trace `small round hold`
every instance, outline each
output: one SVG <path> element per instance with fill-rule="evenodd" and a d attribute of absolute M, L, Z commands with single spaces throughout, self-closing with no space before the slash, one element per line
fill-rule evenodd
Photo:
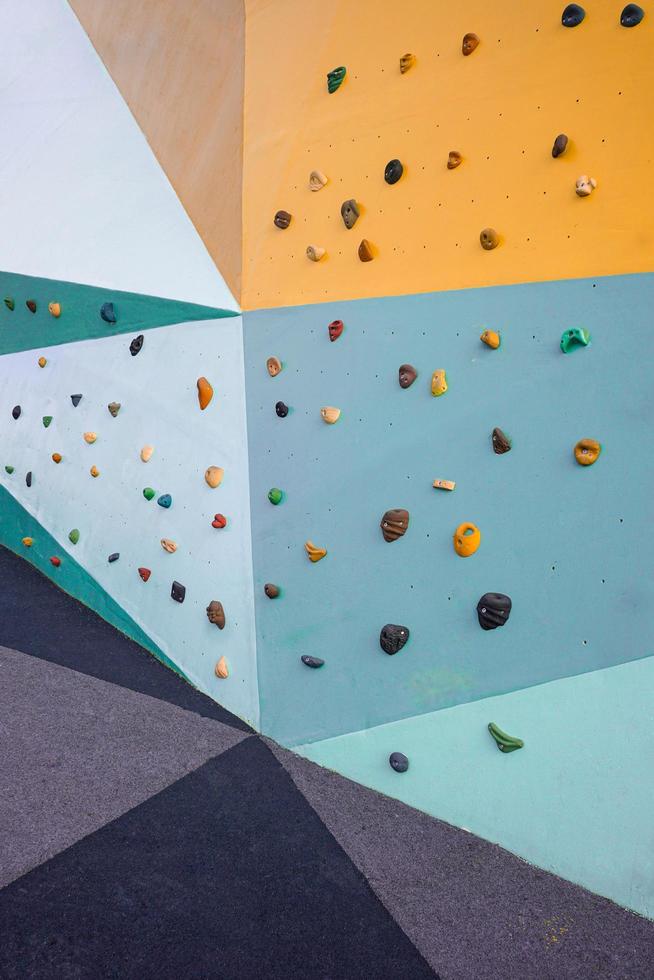
<path fill-rule="evenodd" d="M 117 319 L 115 314 L 114 307 L 112 302 L 106 302 L 101 305 L 100 312 L 101 319 L 110 324 L 115 324 Z"/>
<path fill-rule="evenodd" d="M 597 187 L 597 182 L 594 178 L 587 175 L 582 175 L 576 180 L 575 187 L 575 192 L 578 196 L 583 197 L 590 196 L 595 188 Z"/>
<path fill-rule="evenodd" d="M 392 159 L 386 165 L 384 173 L 384 179 L 388 184 L 392 185 L 398 182 L 402 176 L 403 172 L 403 165 L 399 159 Z"/>
<path fill-rule="evenodd" d="M 33 538 L 32 538 L 28 536 L 22 538 L 22 544 L 26 547 L 31 547 L 33 543 Z"/>
<path fill-rule="evenodd" d="M 53 461 L 57 464 L 61 462 L 63 457 L 60 453 L 56 452 L 54 452 L 51 457 Z"/>
<path fill-rule="evenodd" d="M 216 488 L 221 484 L 224 476 L 224 470 L 222 467 L 214 466 L 209 466 L 205 472 L 205 481 L 209 487 Z"/>
<path fill-rule="evenodd" d="M 227 525 L 227 519 L 223 514 L 216 513 L 212 522 L 212 527 L 219 529 L 224 529 Z"/>
<path fill-rule="evenodd" d="M 348 199 L 341 204 L 341 215 L 346 228 L 351 229 L 356 223 L 360 215 L 359 209 L 356 200 L 352 199 Z"/>
<path fill-rule="evenodd" d="M 90 431 L 83 433 L 84 441 L 88 444 L 94 444 L 97 440 L 97 433 Z"/>
<path fill-rule="evenodd" d="M 560 348 L 563 353 L 566 354 L 579 348 L 588 346 L 590 342 L 590 333 L 586 329 L 580 328 L 571 328 L 563 332 L 560 342 Z"/>
<path fill-rule="evenodd" d="M 494 250 L 499 244 L 499 234 L 492 228 L 489 227 L 482 230 L 479 235 L 481 247 L 485 250 Z"/>
<path fill-rule="evenodd" d="M 287 417 L 289 410 L 288 406 L 282 401 L 278 401 L 275 406 L 275 410 L 278 417 L 283 418 Z"/>
<path fill-rule="evenodd" d="M 410 634 L 408 627 L 392 624 L 387 624 L 381 629 L 379 642 L 382 649 L 389 655 L 394 655 L 402 649 L 408 641 Z"/>
<path fill-rule="evenodd" d="M 311 191 L 314 192 L 320 191 L 328 182 L 328 178 L 321 172 L 316 170 L 312 170 L 309 176 L 309 186 Z"/>
<path fill-rule="evenodd" d="M 316 669 L 322 667 L 325 662 L 322 658 L 315 657 L 308 655 L 302 655 L 301 658 L 302 663 L 308 667 Z"/>
<path fill-rule="evenodd" d="M 336 320 L 331 322 L 328 326 L 328 330 L 329 340 L 332 342 L 336 341 L 342 334 L 344 329 L 344 324 L 342 320 Z"/>
<path fill-rule="evenodd" d="M 186 589 L 184 585 L 176 581 L 173 581 L 171 589 L 171 598 L 175 600 L 176 602 L 183 603 L 185 598 L 186 593 Z"/>
<path fill-rule="evenodd" d="M 15 468 L 11 465 L 5 465 L 5 470 L 9 475 L 13 474 Z"/>
<path fill-rule="evenodd" d="M 418 375 L 418 373 L 414 367 L 410 364 L 402 364 L 399 369 L 399 383 L 401 388 L 406 389 L 410 387 L 416 379 Z"/>
<path fill-rule="evenodd" d="M 28 488 L 32 486 L 32 479 L 33 481 L 32 473 L 30 470 L 26 475 L 25 481 Z"/>
<path fill-rule="evenodd" d="M 268 498 L 271 504 L 276 505 L 281 504 L 283 497 L 283 491 L 278 488 L 271 488 L 268 493 Z"/>
<path fill-rule="evenodd" d="M 623 8 L 620 18 L 620 23 L 622 27 L 629 28 L 634 27 L 641 23 L 644 17 L 644 11 L 641 7 L 634 3 L 629 3 Z"/>
<path fill-rule="evenodd" d="M 323 258 L 327 251 L 323 247 L 314 245 L 309 245 L 306 249 L 306 254 L 309 259 L 314 262 L 319 262 Z"/>
<path fill-rule="evenodd" d="M 53 556 L 49 559 L 51 564 L 55 567 L 60 567 L 61 563 L 61 559 L 57 556 Z"/>
<path fill-rule="evenodd" d="M 107 405 L 108 410 L 112 417 L 117 417 L 121 407 L 121 403 L 112 402 Z"/>
<path fill-rule="evenodd" d="M 45 367 L 47 363 L 47 359 L 45 357 L 41 356 L 38 360 L 38 365 L 41 369 Z"/>
<path fill-rule="evenodd" d="M 461 557 L 468 557 L 474 554 L 478 549 L 480 545 L 481 537 L 479 529 L 472 523 L 467 522 L 458 526 L 453 536 L 453 542 L 456 553 Z"/>
<path fill-rule="evenodd" d="M 144 582 L 148 581 L 151 575 L 151 570 L 147 568 L 143 567 L 139 567 L 138 570 L 139 575 Z"/>
<path fill-rule="evenodd" d="M 37 305 L 36 301 L 32 299 L 28 299 L 26 302 L 26 306 L 31 313 L 36 313 L 37 309 Z"/>
<path fill-rule="evenodd" d="M 90 474 L 93 478 L 97 478 L 100 474 L 100 472 L 97 466 L 93 465 L 90 469 Z"/>
<path fill-rule="evenodd" d="M 369 241 L 365 239 L 362 239 L 358 248 L 358 256 L 361 262 L 369 262 L 373 260 L 374 256 L 373 247 Z"/>
<path fill-rule="evenodd" d="M 585 10 L 577 4 L 571 3 L 564 8 L 561 19 L 562 25 L 567 28 L 572 28 L 581 24 L 585 17 Z"/>
<path fill-rule="evenodd" d="M 60 317 L 61 313 L 61 307 L 60 303 L 53 301 L 48 304 L 48 310 L 51 315 L 55 318 Z"/>
<path fill-rule="evenodd" d="M 340 409 L 332 406 L 325 406 L 320 409 L 321 416 L 324 422 L 331 425 L 336 423 L 340 417 L 341 411 Z"/>
<path fill-rule="evenodd" d="M 288 228 L 292 220 L 292 216 L 288 211 L 280 210 L 274 215 L 274 225 L 278 228 L 284 230 Z"/>
<path fill-rule="evenodd" d="M 486 593 L 480 599 L 477 605 L 477 613 L 480 626 L 486 631 L 495 629 L 504 625 L 508 620 L 512 607 L 512 603 L 509 596 L 499 593 Z"/>
<path fill-rule="evenodd" d="M 143 462 L 148 462 L 152 456 L 154 452 L 154 447 L 150 445 L 145 445 L 147 446 L 143 446 L 140 452 L 140 457 Z"/>
<path fill-rule="evenodd" d="M 169 509 L 172 505 L 172 496 L 167 493 L 160 496 L 157 501 L 158 505 L 165 509 Z"/>
<path fill-rule="evenodd" d="M 20 405 L 16 405 L 12 410 L 12 415 L 15 420 L 16 420 L 20 417 L 21 413 L 21 409 Z"/>
<path fill-rule="evenodd" d="M 505 434 L 499 427 L 495 427 L 492 432 L 491 440 L 494 452 L 499 455 L 504 454 L 510 451 L 512 447 L 512 443 L 510 437 Z"/>
<path fill-rule="evenodd" d="M 282 368 L 282 362 L 276 357 L 272 356 L 267 359 L 266 363 L 267 371 L 271 377 L 275 377 L 281 372 Z"/>
<path fill-rule="evenodd" d="M 140 334 L 132 340 L 129 346 L 129 349 L 132 356 L 136 356 L 141 350 L 143 346 L 144 340 L 143 334 Z"/>
<path fill-rule="evenodd" d="M 75 528 L 69 532 L 68 538 L 73 545 L 75 545 L 79 542 L 80 534 L 79 529 Z"/>
<path fill-rule="evenodd" d="M 116 562 L 119 558 L 120 557 L 120 553 L 113 553 L 108 556 L 108 563 L 112 563 Z"/>
<path fill-rule="evenodd" d="M 480 336 L 480 340 L 486 345 L 493 349 L 499 349 L 501 342 L 500 334 L 498 332 L 488 329 L 486 329 Z"/>
<path fill-rule="evenodd" d="M 552 149 L 552 157 L 556 158 L 564 154 L 567 148 L 568 142 L 568 138 L 566 134 L 559 134 L 555 139 Z"/>
<path fill-rule="evenodd" d="M 447 163 L 447 169 L 456 169 L 462 162 L 462 155 L 460 152 L 452 150 L 453 151 L 449 151 Z"/>
<path fill-rule="evenodd" d="M 591 439 L 580 439 L 574 447 L 574 455 L 577 462 L 583 466 L 588 466 L 594 464 L 601 454 L 601 445 L 598 441 Z"/>
<path fill-rule="evenodd" d="M 273 599 L 277 598 L 280 594 L 280 590 L 278 586 L 272 583 L 266 583 L 264 586 L 264 593 L 269 599 Z"/>
<path fill-rule="evenodd" d="M 389 764 L 394 771 L 398 773 L 405 773 L 409 768 L 409 760 L 403 753 L 397 752 L 393 752 L 389 757 Z"/>
<path fill-rule="evenodd" d="M 468 56 L 474 52 L 480 43 L 479 37 L 473 33 L 466 33 L 463 38 L 462 43 L 462 53 L 464 56 Z"/>
<path fill-rule="evenodd" d="M 143 489 L 143 495 L 146 500 L 150 501 L 155 497 L 156 492 L 152 487 L 147 487 Z"/>
<path fill-rule="evenodd" d="M 346 75 L 346 66 L 340 66 L 327 73 L 327 85 L 329 94 L 333 94 L 340 87 L 344 80 Z"/>

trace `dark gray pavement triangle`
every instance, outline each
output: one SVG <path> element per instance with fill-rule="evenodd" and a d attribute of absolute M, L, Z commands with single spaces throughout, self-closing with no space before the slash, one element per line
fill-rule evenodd
<path fill-rule="evenodd" d="M 403 933 L 261 739 L 252 736 L 0 891 L 0 976 L 5 980 L 96 980 L 109 977 L 126 980 L 372 980 L 434 980 L 435 974 Z"/>
<path fill-rule="evenodd" d="M 248 736 L 243 732 L 160 700 L 4 647 L 0 647 L 0 887 L 92 832 Z"/>
<path fill-rule="evenodd" d="M 654 975 L 654 924 L 582 888 L 528 864 L 502 848 L 366 788 L 302 758 L 265 739 L 298 787 L 408 936 L 445 980 L 650 980 Z"/>
<path fill-rule="evenodd" d="M 165 667 L 151 654 L 112 626 L 91 610 L 58 588 L 27 561 L 0 546 L 0 644 L 163 700 L 248 732 L 253 731 L 246 723 L 198 691 L 171 670 Z"/>

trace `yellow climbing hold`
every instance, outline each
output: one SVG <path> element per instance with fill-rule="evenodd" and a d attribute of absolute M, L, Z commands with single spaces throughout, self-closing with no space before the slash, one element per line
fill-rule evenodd
<path fill-rule="evenodd" d="M 499 333 L 489 329 L 486 329 L 480 336 L 481 341 L 492 349 L 496 349 L 500 347 L 501 339 Z"/>
<path fill-rule="evenodd" d="M 216 676 L 222 679 L 226 679 L 229 675 L 229 671 L 226 659 L 224 656 L 221 656 L 215 667 L 215 672 Z"/>
<path fill-rule="evenodd" d="M 316 547 L 311 541 L 307 541 L 304 546 L 308 557 L 313 564 L 319 561 L 327 555 L 327 549 Z"/>
<path fill-rule="evenodd" d="M 214 488 L 218 487 L 223 480 L 224 472 L 223 468 L 216 466 L 209 466 L 205 472 L 205 480 L 209 487 Z"/>
<path fill-rule="evenodd" d="M 48 308 L 51 315 L 56 318 L 60 317 L 61 311 L 61 307 L 60 303 L 54 301 L 49 303 Z"/>
<path fill-rule="evenodd" d="M 435 479 L 433 482 L 433 487 L 437 489 L 441 489 L 450 491 L 454 490 L 456 485 L 455 481 L 451 481 L 443 479 Z"/>
<path fill-rule="evenodd" d="M 95 478 L 99 476 L 100 472 L 97 467 L 94 464 L 90 469 L 90 475 Z"/>
<path fill-rule="evenodd" d="M 30 537 L 23 537 L 22 540 L 22 544 L 26 547 L 31 547 L 33 543 L 33 539 Z"/>
<path fill-rule="evenodd" d="M 453 538 L 454 549 L 459 556 L 464 557 L 470 556 L 476 552 L 480 545 L 481 536 L 478 528 L 473 523 L 464 523 L 459 525 L 454 533 Z"/>
<path fill-rule="evenodd" d="M 433 396 L 438 397 L 444 394 L 448 390 L 448 386 L 446 377 L 446 373 L 444 369 L 440 369 L 433 372 L 431 384 L 431 391 Z"/>
<path fill-rule="evenodd" d="M 94 444 L 97 439 L 97 434 L 94 432 L 85 432 L 83 436 L 84 439 L 87 444 Z"/>
<path fill-rule="evenodd" d="M 45 367 L 47 363 L 47 359 L 43 356 L 39 357 L 38 362 L 39 367 L 43 368 Z"/>
<path fill-rule="evenodd" d="M 141 449 L 140 453 L 140 457 L 143 462 L 148 462 L 152 456 L 154 451 L 154 446 L 146 445 Z"/>

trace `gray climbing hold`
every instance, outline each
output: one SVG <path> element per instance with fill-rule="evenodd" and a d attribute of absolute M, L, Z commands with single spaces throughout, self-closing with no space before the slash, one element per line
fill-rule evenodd
<path fill-rule="evenodd" d="M 315 657 L 307 655 L 301 656 L 301 661 L 308 667 L 316 669 L 321 667 L 324 665 L 325 661 L 320 658 Z"/>
<path fill-rule="evenodd" d="M 132 356 L 136 356 L 141 350 L 143 346 L 144 341 L 144 337 L 141 333 L 131 341 L 129 348 Z"/>
<path fill-rule="evenodd" d="M 107 559 L 109 563 L 113 563 L 119 559 L 120 555 L 119 553 L 113 553 L 107 557 L 109 558 Z"/>
<path fill-rule="evenodd" d="M 161 507 L 166 508 L 170 508 L 172 504 L 172 496 L 169 494 L 163 494 L 158 498 L 157 502 Z"/>
<path fill-rule="evenodd" d="M 74 394 L 70 396 L 71 398 L 72 403 L 74 407 L 77 407 L 80 402 L 81 401 L 83 396 L 80 394 Z"/>
<path fill-rule="evenodd" d="M 112 302 L 106 302 L 102 304 L 100 311 L 100 315 L 103 320 L 108 323 L 112 324 L 116 323 L 116 317 L 113 304 Z"/>
<path fill-rule="evenodd" d="M 186 591 L 185 587 L 180 583 L 176 581 L 173 581 L 171 591 L 171 597 L 176 601 L 180 603 L 184 602 Z"/>
<path fill-rule="evenodd" d="M 392 769 L 399 773 L 403 773 L 407 771 L 409 767 L 409 760 L 403 753 L 397 752 L 393 752 L 389 757 L 389 763 Z"/>
<path fill-rule="evenodd" d="M 21 413 L 21 409 L 20 405 L 16 405 L 12 410 L 12 415 L 15 420 L 16 420 L 20 417 Z"/>
<path fill-rule="evenodd" d="M 107 405 L 109 413 L 115 418 L 117 416 L 121 408 L 121 404 L 116 402 L 112 402 Z"/>
<path fill-rule="evenodd" d="M 31 487 L 32 483 L 32 473 L 30 470 L 26 475 L 26 483 L 27 487 Z"/>

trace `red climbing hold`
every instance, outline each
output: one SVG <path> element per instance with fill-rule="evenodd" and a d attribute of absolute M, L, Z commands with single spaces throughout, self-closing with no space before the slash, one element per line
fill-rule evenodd
<path fill-rule="evenodd" d="M 61 564 L 61 560 L 58 556 L 54 556 L 49 558 L 51 563 L 54 567 L 59 567 Z"/>
<path fill-rule="evenodd" d="M 151 574 L 151 570 L 143 567 L 138 567 L 138 571 L 141 578 L 144 582 L 147 582 Z"/>
<path fill-rule="evenodd" d="M 340 337 L 343 332 L 344 326 L 343 321 L 339 320 L 336 320 L 329 324 L 328 328 L 329 338 L 331 342 L 335 341 Z"/>
<path fill-rule="evenodd" d="M 227 526 L 227 520 L 225 516 L 221 514 L 215 514 L 214 520 L 212 522 L 212 526 L 219 529 Z"/>

